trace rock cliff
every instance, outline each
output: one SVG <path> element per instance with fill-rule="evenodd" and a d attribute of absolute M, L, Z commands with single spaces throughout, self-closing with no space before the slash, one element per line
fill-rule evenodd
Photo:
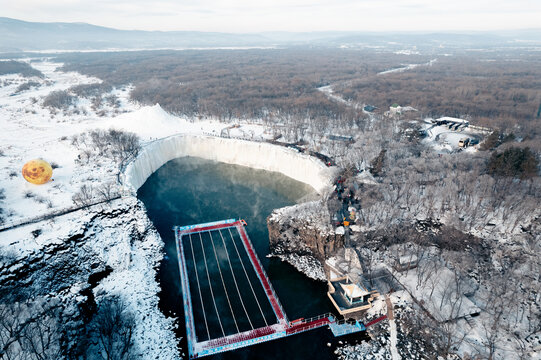
<path fill-rule="evenodd" d="M 309 277 L 320 280 L 326 280 L 323 265 L 326 258 L 344 246 L 344 235 L 336 233 L 329 220 L 329 214 L 322 201 L 313 201 L 275 210 L 267 220 L 269 235 L 271 256 L 276 256 L 290 263 Z"/>

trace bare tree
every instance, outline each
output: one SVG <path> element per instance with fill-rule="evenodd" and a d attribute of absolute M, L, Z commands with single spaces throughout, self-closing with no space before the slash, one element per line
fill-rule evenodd
<path fill-rule="evenodd" d="M 118 190 L 114 182 L 106 182 L 99 186 L 96 191 L 100 197 L 104 200 L 108 201 L 113 199 L 117 196 L 119 195 Z"/>
<path fill-rule="evenodd" d="M 93 350 L 105 360 L 128 360 L 133 358 L 133 332 L 135 325 L 135 321 L 133 316 L 123 301 L 117 297 L 110 297 L 103 300 L 99 305 L 98 312 L 93 321 L 91 328 L 92 333 L 96 341 Z"/>
<path fill-rule="evenodd" d="M 0 305 L 0 358 L 8 360 L 54 360 L 62 358 L 61 345 L 60 347 L 61 326 L 59 322 L 60 312 L 60 308 L 54 304 L 40 303 L 26 301 Z"/>
<path fill-rule="evenodd" d="M 4 212 L 3 203 L 5 199 L 5 189 L 1 188 L 0 191 L 0 223 L 1 225 L 4 221 L 4 217 L 3 216 Z"/>
<path fill-rule="evenodd" d="M 43 310 L 40 314 L 27 323 L 22 332 L 22 336 L 20 341 L 22 350 L 28 354 L 30 359 L 43 360 L 53 360 L 62 358 L 62 353 L 60 343 L 60 338 L 61 332 L 59 328 L 59 324 L 60 310 L 56 307 Z"/>
<path fill-rule="evenodd" d="M 94 199 L 94 190 L 92 186 L 91 185 L 83 184 L 80 188 L 78 192 L 73 195 L 72 198 L 73 201 L 76 206 L 86 206 L 91 205 Z"/>
<path fill-rule="evenodd" d="M 0 304 L 0 358 L 8 360 L 19 359 L 20 346 L 18 344 L 24 325 L 23 309 L 21 303 L 14 303 L 12 304 Z"/>

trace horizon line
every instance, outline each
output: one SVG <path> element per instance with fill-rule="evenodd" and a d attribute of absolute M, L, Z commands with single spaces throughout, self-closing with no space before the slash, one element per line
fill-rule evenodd
<path fill-rule="evenodd" d="M 426 35 L 431 34 L 483 34 L 506 33 L 526 31 L 541 31 L 541 27 L 534 28 L 530 27 L 507 29 L 476 30 L 458 29 L 436 30 L 346 30 L 307 30 L 299 31 L 277 30 L 270 30 L 250 32 L 230 31 L 181 30 L 151 30 L 132 28 L 119 28 L 78 21 L 33 21 L 14 18 L 4 16 L 0 16 L 0 19 L 6 19 L 20 22 L 38 24 L 47 24 L 52 25 L 56 24 L 87 25 L 117 31 L 132 31 L 164 33 L 186 32 L 203 33 L 213 34 L 211 33 L 228 34 L 245 35 L 274 33 L 293 34 L 384 34 L 404 34 L 417 35 L 422 34 Z"/>

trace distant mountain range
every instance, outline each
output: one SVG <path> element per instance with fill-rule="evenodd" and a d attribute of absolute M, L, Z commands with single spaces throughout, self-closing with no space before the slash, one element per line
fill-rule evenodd
<path fill-rule="evenodd" d="M 221 33 L 190 32 L 186 31 L 178 32 L 138 31 L 119 30 L 82 23 L 49 23 L 29 22 L 7 18 L 0 18 L 0 51 L 30 51 L 53 50 L 99 50 L 120 48 L 125 49 L 141 49 L 205 47 L 242 46 L 254 46 L 262 44 L 268 44 L 268 40 L 260 35 L 249 34 L 241 35 Z"/>
<path fill-rule="evenodd" d="M 314 46 L 381 46 L 397 48 L 408 46 L 414 46 L 422 48 L 440 46 L 444 45 L 452 48 L 472 46 L 508 46 L 515 43 L 541 46 L 541 29 L 509 32 L 441 33 L 422 33 L 314 32 L 301 33 L 273 32 L 246 34 L 219 33 L 213 32 L 171 31 L 167 32 L 155 31 L 120 30 L 82 23 L 52 23 L 28 22 L 4 17 L 0 17 L 0 52 L 40 51 L 55 50 L 68 51 L 102 50 L 119 49 L 174 49 L 228 47 L 256 47 L 309 45 Z"/>

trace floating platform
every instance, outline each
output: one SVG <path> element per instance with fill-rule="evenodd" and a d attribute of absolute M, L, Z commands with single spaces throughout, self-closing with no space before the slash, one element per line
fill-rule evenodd
<path fill-rule="evenodd" d="M 312 318 L 289 321 L 246 232 L 244 220 L 229 219 L 221 221 L 185 226 L 174 227 L 178 257 L 184 309 L 189 359 L 220 353 L 292 335 L 314 329 L 328 326 L 336 337 L 366 330 L 365 326 L 359 322 L 338 321 L 336 317 L 329 313 Z"/>

